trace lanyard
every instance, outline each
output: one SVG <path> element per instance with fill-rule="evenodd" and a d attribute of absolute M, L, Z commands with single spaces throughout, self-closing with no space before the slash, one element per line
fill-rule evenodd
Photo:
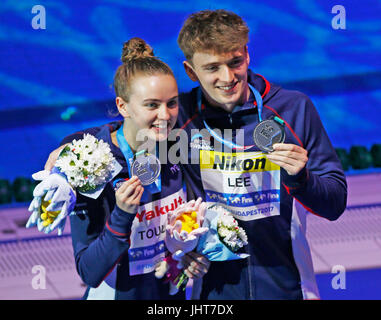
<path fill-rule="evenodd" d="M 228 141 L 219 136 L 206 122 L 204 118 L 202 117 L 203 121 L 204 125 L 212 136 L 217 140 L 225 145 L 226 145 L 232 149 L 241 150 L 245 151 L 255 146 L 255 145 L 246 146 L 242 146 L 237 144 L 230 141 Z M 252 85 L 248 83 L 249 87 L 254 94 L 255 98 L 255 102 L 252 104 L 254 105 L 256 101 L 257 103 L 259 122 L 262 122 L 262 115 L 263 103 L 262 98 L 260 94 Z M 197 96 L 198 110 L 201 116 L 202 116 L 202 93 L 200 88 L 199 87 L 197 94 Z"/>
<path fill-rule="evenodd" d="M 126 160 L 127 165 L 129 174 L 129 177 L 131 177 L 131 166 L 135 157 L 139 155 L 144 152 L 146 151 L 144 150 L 140 151 L 134 155 L 124 136 L 123 129 L 123 124 L 117 131 L 116 137 L 120 148 Z M 148 193 L 153 194 L 160 192 L 161 192 L 161 176 L 160 174 L 156 181 L 144 187 L 144 191 L 142 196 L 141 201 L 147 201 L 148 197 Z"/>

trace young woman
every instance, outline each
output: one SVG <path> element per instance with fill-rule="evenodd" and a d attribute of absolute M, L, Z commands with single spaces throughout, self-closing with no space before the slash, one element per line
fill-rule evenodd
<path fill-rule="evenodd" d="M 144 187 L 141 180 L 132 174 L 133 160 L 144 161 L 144 156 L 139 158 L 137 154 L 155 154 L 155 145 L 166 140 L 177 119 L 178 111 L 178 89 L 173 73 L 167 64 L 154 57 L 152 49 L 142 39 L 134 38 L 124 44 L 122 56 L 122 65 L 117 69 L 114 79 L 117 107 L 124 120 L 85 130 L 66 137 L 62 142 L 62 146 L 74 139 L 81 139 L 86 132 L 108 143 L 115 158 L 123 168 L 105 187 L 100 196 L 96 200 L 77 193 L 75 214 L 70 216 L 71 230 L 76 266 L 81 278 L 88 286 L 84 299 L 184 299 L 184 293 L 180 292 L 174 296 L 169 296 L 169 286 L 154 276 L 155 264 L 165 256 L 164 239 L 168 213 L 186 202 L 186 195 L 184 190 L 181 171 L 179 167 L 170 163 L 159 165 L 161 170 L 156 182 Z M 208 261 L 202 258 L 196 276 L 200 276 L 207 271 Z M 141 136 L 146 138 L 151 149 L 140 150 L 144 141 Z"/>

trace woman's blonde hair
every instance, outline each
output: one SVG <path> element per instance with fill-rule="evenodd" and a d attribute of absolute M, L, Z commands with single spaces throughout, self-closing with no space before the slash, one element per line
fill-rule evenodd
<path fill-rule="evenodd" d="M 116 96 L 123 98 L 127 102 L 129 101 L 130 91 L 130 85 L 134 76 L 139 75 L 145 75 L 166 74 L 174 76 L 173 72 L 168 65 L 156 57 L 154 55 L 153 49 L 142 39 L 135 37 L 124 43 L 121 59 L 123 64 L 118 67 L 114 77 L 114 88 Z"/>

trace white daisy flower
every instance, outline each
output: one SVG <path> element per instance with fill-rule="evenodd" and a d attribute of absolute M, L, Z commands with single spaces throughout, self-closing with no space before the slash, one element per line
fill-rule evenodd
<path fill-rule="evenodd" d="M 229 210 L 227 210 L 224 206 L 220 205 L 212 205 L 209 209 L 217 211 L 219 214 L 219 218 L 217 224 L 217 231 L 221 240 L 230 250 L 235 251 L 239 250 L 239 249 L 248 244 L 248 239 L 246 233 L 243 228 L 239 227 L 238 223 Z"/>
<path fill-rule="evenodd" d="M 74 187 L 84 192 L 92 190 L 107 182 L 110 177 L 111 173 L 114 168 L 114 158 L 111 152 L 110 146 L 102 140 L 98 140 L 93 136 L 89 134 L 85 134 L 82 140 L 73 140 L 71 144 L 64 148 L 64 149 L 56 163 L 56 165 L 62 172 L 66 174 L 69 183 Z"/>

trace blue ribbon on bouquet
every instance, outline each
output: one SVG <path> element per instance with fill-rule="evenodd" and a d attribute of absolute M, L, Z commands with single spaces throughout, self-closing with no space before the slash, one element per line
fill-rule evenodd
<path fill-rule="evenodd" d="M 217 229 L 217 224 L 219 217 L 219 213 L 214 210 L 207 209 L 204 218 L 203 227 L 208 227 L 209 231 L 200 237 L 198 243 L 197 252 L 202 254 L 207 257 L 211 261 L 222 261 L 235 260 L 247 258 L 250 254 L 240 253 L 235 253 L 230 250 L 220 239 Z"/>

